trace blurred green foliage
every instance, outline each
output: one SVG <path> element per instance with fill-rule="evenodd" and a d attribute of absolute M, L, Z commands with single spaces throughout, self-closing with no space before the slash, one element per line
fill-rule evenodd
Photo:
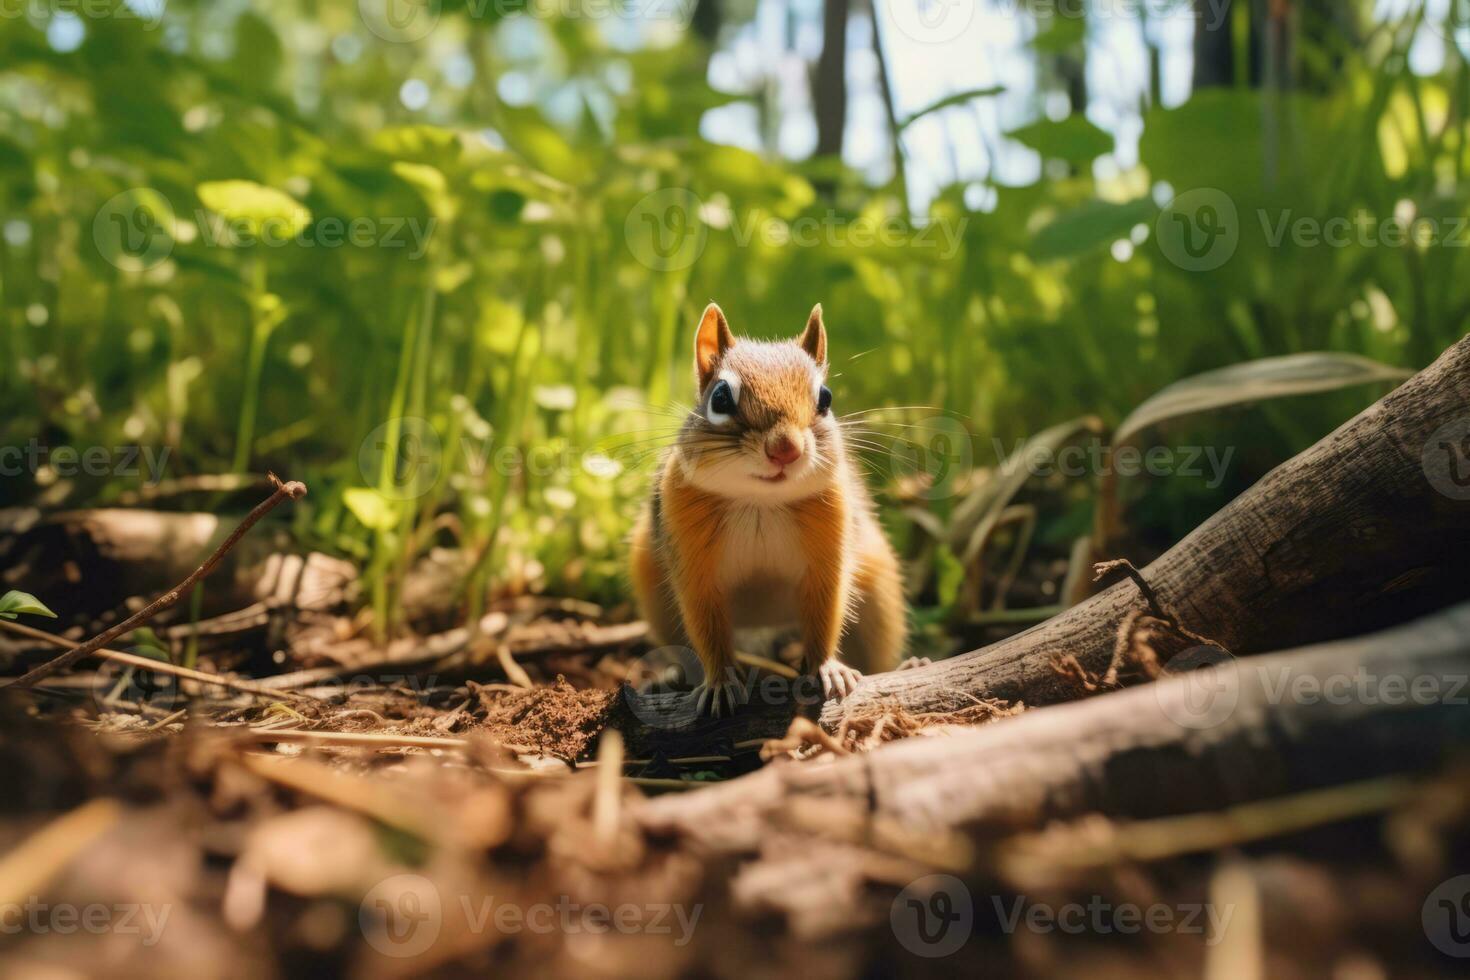
<path fill-rule="evenodd" d="M 1101 181 L 1091 165 L 1114 141 L 1082 116 L 1030 124 L 1013 136 L 1045 157 L 1044 179 L 1024 187 L 952 185 L 916 216 L 900 184 L 874 188 L 828 161 L 791 163 L 699 139 L 702 113 L 738 99 L 706 83 L 707 48 L 692 35 L 645 46 L 614 45 L 594 21 L 535 20 L 531 47 L 507 45 L 503 17 L 444 4 L 432 32 L 408 44 L 376 37 L 355 0 L 217 5 L 171 0 L 155 22 L 118 3 L 60 45 L 45 3 L 0 23 L 0 446 L 166 446 L 167 478 L 273 469 L 312 486 L 297 523 L 304 540 L 364 560 L 385 611 L 408 563 L 436 544 L 460 544 L 476 561 L 471 596 L 487 585 L 618 596 L 622 537 L 690 389 L 689 336 L 702 304 L 718 299 L 738 333 L 795 335 L 814 301 L 826 306 L 839 412 L 895 405 L 899 437 L 937 417 L 964 420 L 980 467 L 996 464 L 994 448 L 1073 417 L 1096 414 L 1111 427 L 1167 382 L 1246 360 L 1317 349 L 1353 352 L 1394 365 L 1419 368 L 1465 331 L 1470 295 L 1464 248 L 1452 242 L 1312 244 L 1289 231 L 1273 243 L 1280 221 L 1431 216 L 1465 246 L 1467 65 L 1453 44 L 1443 74 L 1424 78 L 1407 68 L 1416 17 L 1379 25 L 1340 57 L 1331 90 L 1313 95 L 1221 88 L 1146 114 L 1139 167 Z M 1373 397 L 1361 393 L 1254 413 L 1233 482 L 1184 515 L 1173 496 L 1148 517 L 1173 530 Z M 1176 223 L 1169 199 L 1203 188 L 1222 193 L 1237 212 L 1235 252 L 1217 268 L 1191 270 L 1160 232 Z M 5 478 L 0 503 L 94 504 L 138 487 L 147 474 L 63 473 L 49 464 Z M 548 97 L 511 105 L 494 82 L 509 70 L 534 71 Z M 451 58 L 470 69 L 468 81 L 446 83 L 439 69 Z M 1079 534 L 1075 510 L 1041 541 Z"/>

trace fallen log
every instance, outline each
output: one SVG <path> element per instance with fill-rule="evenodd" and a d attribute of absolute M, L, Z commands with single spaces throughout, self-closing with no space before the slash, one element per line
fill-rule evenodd
<path fill-rule="evenodd" d="M 893 742 L 866 754 L 829 760 L 769 766 L 757 773 L 688 796 L 648 800 L 639 811 L 646 828 L 694 839 L 719 852 L 753 852 L 801 803 L 846 809 L 873 825 L 885 823 L 928 835 L 959 828 L 1011 831 L 1096 812 L 1114 818 L 1143 819 L 1201 812 L 1378 777 L 1431 773 L 1470 748 L 1470 612 L 1470 602 L 1406 625 L 1372 635 L 1216 665 L 1088 700 L 1036 710 L 961 734 Z"/>
<path fill-rule="evenodd" d="M 228 516 L 109 508 L 43 513 L 31 508 L 0 510 L 0 582 L 42 595 L 63 621 L 95 616 L 121 607 L 130 597 L 160 592 L 181 579 L 228 535 L 235 522 Z M 204 592 L 200 614 L 206 617 L 230 613 L 259 602 L 307 610 L 328 610 L 346 603 L 355 595 L 357 572 L 349 562 L 314 552 L 304 556 L 291 553 L 285 536 L 278 531 L 251 539 L 227 556 Z"/>
<path fill-rule="evenodd" d="M 1470 337 L 1451 346 L 1437 361 L 1309 449 L 1274 470 L 1142 571 L 1147 581 L 1187 628 L 1210 638 L 1238 655 L 1351 636 L 1393 625 L 1470 596 L 1470 487 L 1458 484 L 1470 470 L 1465 441 L 1470 434 Z M 1076 698 L 1077 687 L 1054 669 L 1054 654 L 1072 655 L 1083 668 L 1100 675 L 1107 667 L 1121 621 L 1142 603 L 1137 588 L 1126 581 L 1021 634 L 980 650 L 914 670 L 871 675 L 842 703 L 829 703 L 821 714 L 824 727 L 835 728 L 846 710 L 884 700 L 912 711 L 953 711 L 982 696 L 1039 705 Z"/>

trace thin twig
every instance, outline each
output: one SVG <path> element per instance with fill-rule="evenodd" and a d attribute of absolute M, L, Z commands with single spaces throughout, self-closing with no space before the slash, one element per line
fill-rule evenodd
<path fill-rule="evenodd" d="M 411 747 L 450 750 L 464 750 L 469 744 L 469 739 L 441 738 L 390 733 L 356 733 L 294 729 L 269 730 L 263 727 L 249 728 L 248 737 L 252 740 L 271 742 L 302 741 L 347 746 L 380 748 Z"/>
<path fill-rule="evenodd" d="M 35 668 L 5 686 L 30 687 L 41 679 L 70 666 L 104 647 L 113 640 L 145 624 L 160 612 L 176 604 L 200 581 L 213 572 L 218 563 L 256 523 L 285 499 L 297 500 L 306 494 L 307 488 L 300 481 L 283 482 L 269 473 L 275 489 L 271 496 L 256 506 L 202 565 L 176 587 L 156 599 L 142 610 L 79 646 Z"/>
<path fill-rule="evenodd" d="M 276 700 L 294 697 L 319 701 L 324 699 L 302 692 L 269 688 L 259 684 L 194 669 L 182 667 L 145 657 L 100 647 L 92 653 L 96 657 L 155 673 L 214 685 Z M 0 620 L 0 628 L 24 637 L 68 650 L 75 650 L 78 646 L 62 637 L 7 620 Z"/>
<path fill-rule="evenodd" d="M 610 727 L 603 732 L 600 743 L 598 761 L 601 767 L 597 775 L 596 789 L 593 801 L 592 816 L 594 839 L 600 847 L 609 848 L 614 844 L 620 822 L 620 809 L 621 795 L 619 786 L 624 756 L 624 748 L 621 732 Z"/>
<path fill-rule="evenodd" d="M 510 681 L 520 689 L 532 689 L 534 685 L 526 671 L 516 662 L 507 643 L 497 643 L 496 654 L 499 663 Z"/>

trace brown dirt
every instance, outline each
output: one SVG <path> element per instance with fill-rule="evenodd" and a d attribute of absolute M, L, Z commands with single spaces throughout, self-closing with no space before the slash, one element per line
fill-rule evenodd
<path fill-rule="evenodd" d="M 591 742 L 606 726 L 617 696 L 609 690 L 578 690 L 559 674 L 552 686 L 516 691 L 469 682 L 467 686 L 479 699 L 486 714 L 479 727 L 494 740 L 518 751 L 528 749 L 540 754 L 570 761 L 580 758 L 586 753 Z"/>

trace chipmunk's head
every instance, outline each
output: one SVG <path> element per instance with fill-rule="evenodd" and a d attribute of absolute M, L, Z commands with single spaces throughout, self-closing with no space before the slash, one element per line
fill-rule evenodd
<path fill-rule="evenodd" d="M 722 496 L 776 503 L 804 498 L 829 486 L 836 476 L 841 449 L 839 425 L 831 413 L 832 394 L 825 384 L 828 369 L 826 334 L 820 304 L 812 310 L 803 333 L 795 341 L 763 342 L 734 338 L 719 306 L 711 304 L 704 312 L 696 334 L 694 358 L 699 399 L 679 438 L 680 457 L 695 485 Z"/>

